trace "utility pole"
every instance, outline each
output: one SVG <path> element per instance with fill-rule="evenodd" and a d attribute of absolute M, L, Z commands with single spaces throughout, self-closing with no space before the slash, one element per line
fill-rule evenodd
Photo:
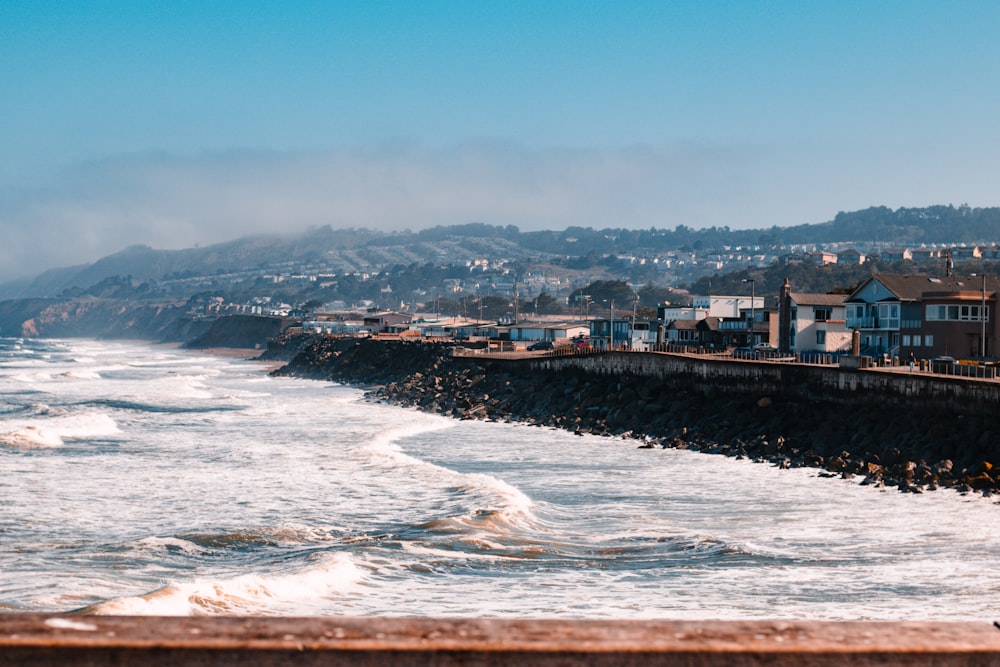
<path fill-rule="evenodd" d="M 986 276 L 984 271 L 982 278 L 982 296 L 980 316 L 981 324 L 981 339 L 980 352 L 981 360 L 985 360 L 986 354 Z"/>
<path fill-rule="evenodd" d="M 518 283 L 515 277 L 514 286 L 514 324 L 516 325 L 518 321 L 518 296 L 519 298 L 518 289 Z"/>
<path fill-rule="evenodd" d="M 636 311 L 637 309 L 638 296 L 637 294 L 633 301 L 633 308 L 631 330 L 631 338 L 629 342 L 629 348 L 630 350 L 635 339 Z"/>

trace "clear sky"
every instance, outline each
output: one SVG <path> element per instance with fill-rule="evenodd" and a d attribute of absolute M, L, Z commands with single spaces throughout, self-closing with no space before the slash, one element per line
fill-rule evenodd
<path fill-rule="evenodd" d="M 1000 205 L 997 162 L 1000 158 L 1000 2 L 839 1 L 476 1 L 122 2 L 0 0 L 0 235 L 0 280 L 91 260 L 137 242 L 168 249 L 225 240 L 249 233 L 298 230 L 321 224 L 398 229 L 475 221 L 521 228 L 727 226 L 738 229 L 824 222 L 842 210 L 939 204 Z"/>

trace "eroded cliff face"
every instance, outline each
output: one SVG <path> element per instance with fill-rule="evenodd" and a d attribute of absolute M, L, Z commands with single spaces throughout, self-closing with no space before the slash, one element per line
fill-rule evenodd
<path fill-rule="evenodd" d="M 172 324 L 184 315 L 186 307 L 178 303 L 150 303 L 94 298 L 76 298 L 72 299 L 23 299 L 0 302 L 0 336 L 17 337 L 76 337 L 160 340 Z"/>

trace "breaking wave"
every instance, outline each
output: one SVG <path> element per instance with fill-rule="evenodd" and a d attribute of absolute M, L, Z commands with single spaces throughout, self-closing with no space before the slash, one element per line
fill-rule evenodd
<path fill-rule="evenodd" d="M 69 440 L 84 440 L 112 436 L 121 432 L 112 418 L 104 414 L 96 413 L 85 413 L 77 415 L 60 416 L 43 422 L 24 424 L 0 423 L 0 443 L 15 447 L 27 448 L 38 447 L 59 447 Z"/>
<path fill-rule="evenodd" d="M 199 579 L 182 583 L 172 583 L 162 588 L 143 595 L 110 599 L 87 607 L 83 612 L 100 615 L 138 615 L 173 616 L 262 614 L 285 613 L 312 599 L 324 598 L 349 591 L 362 581 L 364 575 L 348 554 L 324 554 L 316 563 L 301 572 L 275 575 L 249 574 L 222 579 Z"/>

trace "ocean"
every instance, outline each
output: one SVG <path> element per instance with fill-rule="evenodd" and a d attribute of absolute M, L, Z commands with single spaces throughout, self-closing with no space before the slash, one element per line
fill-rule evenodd
<path fill-rule="evenodd" d="M 636 442 L 514 424 L 459 421 L 365 400 L 360 390 L 330 383 L 269 377 L 260 363 L 137 343 L 0 338 L 0 611 L 156 615 L 308 615 L 457 616 L 641 619 L 992 620 L 1000 616 L 1000 510 L 996 499 L 944 490 L 915 495 L 822 476 L 814 469 L 779 470 L 769 465 L 680 450 L 639 449 Z"/>

